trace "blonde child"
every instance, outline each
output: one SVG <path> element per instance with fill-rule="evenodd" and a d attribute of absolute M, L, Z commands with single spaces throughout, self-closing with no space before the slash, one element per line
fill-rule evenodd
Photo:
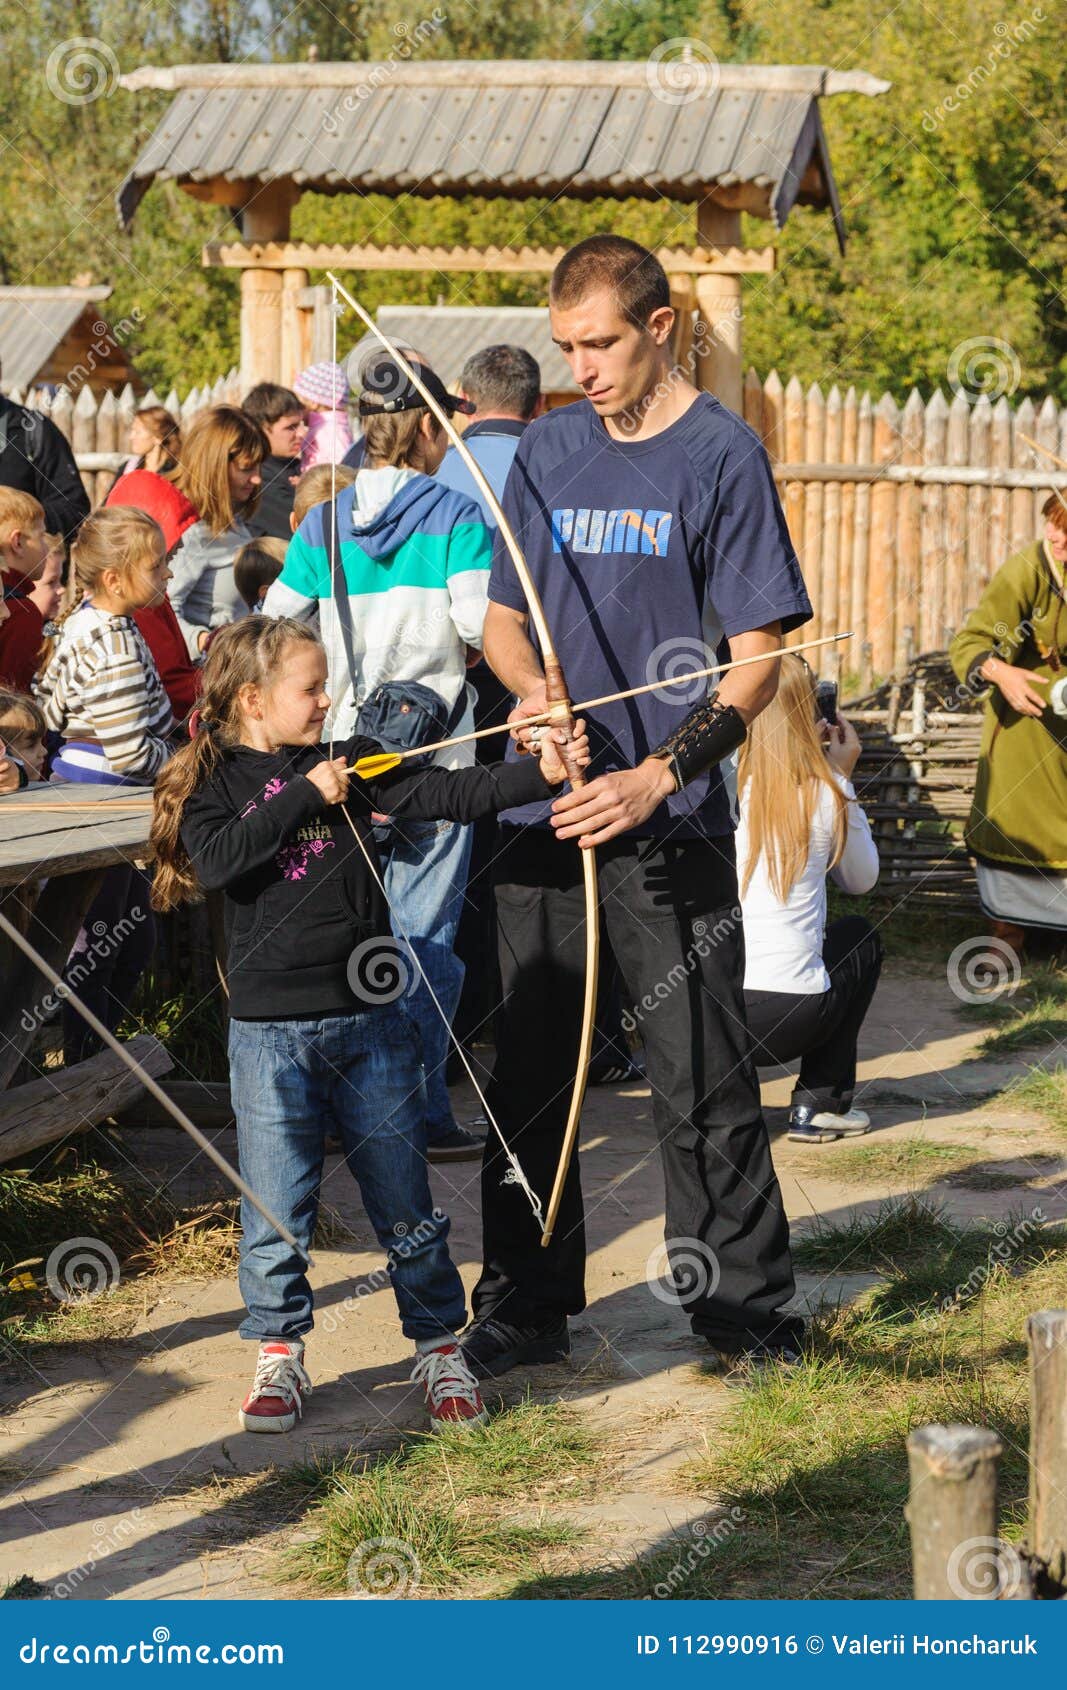
<path fill-rule="evenodd" d="M 349 764 L 381 747 L 362 737 L 336 743 L 333 755 L 320 743 L 327 709 L 325 650 L 305 623 L 253 615 L 219 633 L 205 661 L 198 733 L 165 768 L 156 787 L 152 841 L 158 862 L 152 901 L 162 911 L 209 890 L 224 890 L 227 904 L 230 1080 L 242 1175 L 307 1251 L 314 1231 L 327 1131 L 337 1131 L 388 1265 L 404 1332 L 417 1348 L 412 1381 L 422 1387 L 432 1427 L 479 1425 L 486 1414 L 455 1337 L 465 1318 L 463 1287 L 447 1248 L 448 1220 L 433 1204 L 426 1171 L 419 1042 L 396 987 L 396 971 L 411 966 L 391 936 L 372 836 L 372 811 L 465 822 L 538 797 L 565 778 L 555 729 L 543 737 L 541 759 L 452 770 L 398 767 L 371 782 L 350 776 Z M 238 1284 L 248 1313 L 239 1334 L 259 1345 L 254 1380 L 240 1411 L 241 1425 L 251 1432 L 286 1432 L 295 1425 L 311 1387 L 304 1365 L 304 1337 L 312 1326 L 313 1299 L 303 1259 L 245 1202 Z M 588 762 L 588 746 L 579 723 L 578 759 Z"/>
<path fill-rule="evenodd" d="M 165 594 L 169 573 L 162 530 L 152 518 L 130 506 L 102 507 L 84 522 L 72 546 L 73 593 L 70 608 L 60 616 L 51 657 L 37 684 L 38 698 L 48 727 L 63 737 L 52 768 L 55 779 L 108 785 L 150 785 L 173 751 L 174 718 L 158 672 L 133 616 L 136 610 L 159 603 Z M 131 863 L 107 870 L 68 963 L 68 977 L 77 969 L 78 990 L 102 1020 L 114 1031 L 151 952 L 154 936 L 146 881 Z M 96 1050 L 97 1039 L 76 1014 L 64 1004 L 64 1048 L 68 1064 Z"/>
<path fill-rule="evenodd" d="M 22 692 L 29 691 L 34 676 L 41 639 L 42 620 L 29 596 L 45 565 L 48 549 L 44 509 L 35 497 L 17 489 L 0 485 L 0 570 L 6 614 L 0 621 L 0 682 Z"/>
<path fill-rule="evenodd" d="M 352 485 L 356 478 L 356 470 L 343 464 L 319 464 L 304 473 L 297 484 L 291 516 L 291 529 L 294 535 L 308 512 L 317 505 L 328 501 L 343 489 Z"/>

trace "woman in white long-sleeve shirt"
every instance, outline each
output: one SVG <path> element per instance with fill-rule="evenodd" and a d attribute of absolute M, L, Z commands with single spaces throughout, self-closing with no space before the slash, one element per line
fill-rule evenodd
<path fill-rule="evenodd" d="M 801 1062 L 789 1119 L 789 1138 L 815 1143 L 869 1130 L 869 1116 L 853 1107 L 858 1034 L 875 991 L 883 950 L 874 927 L 861 916 L 846 916 L 826 926 L 826 874 L 844 891 L 857 896 L 873 888 L 879 872 L 878 851 L 850 780 L 861 749 L 856 731 L 841 716 L 834 727 L 817 722 L 815 679 L 802 658 L 783 657 L 777 698 L 754 720 L 739 757 L 737 859 L 746 952 L 744 995 L 757 1064 Z"/>

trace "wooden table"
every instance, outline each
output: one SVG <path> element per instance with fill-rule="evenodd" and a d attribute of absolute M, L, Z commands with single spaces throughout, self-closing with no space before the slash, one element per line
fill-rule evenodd
<path fill-rule="evenodd" d="M 106 868 L 150 859 L 151 795 L 138 789 L 49 782 L 0 797 L 0 895 L 6 894 L 3 909 L 56 971 L 61 972 Z M 52 1071 L 10 1090 L 11 1079 L 41 1025 L 41 1001 L 54 995 L 46 979 L 4 933 L 0 933 L 0 1162 L 62 1135 L 73 1126 L 88 1126 L 143 1094 L 143 1087 L 113 1053 L 106 1051 L 69 1068 Z M 141 1035 L 128 1043 L 129 1053 L 155 1077 L 170 1070 L 172 1062 L 155 1038 Z M 24 907 L 34 911 L 28 923 L 19 923 L 15 888 L 26 888 Z M 34 885 L 47 878 L 47 884 L 35 899 Z"/>

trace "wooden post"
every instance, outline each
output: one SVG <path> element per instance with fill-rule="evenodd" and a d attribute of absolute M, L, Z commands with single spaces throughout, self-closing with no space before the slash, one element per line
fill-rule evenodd
<path fill-rule="evenodd" d="M 280 381 L 283 373 L 283 293 L 284 271 L 266 268 L 249 268 L 241 272 L 241 378 L 244 391 L 261 381 Z M 242 238 L 247 242 L 288 241 L 292 207 L 300 192 L 290 180 L 284 179 L 262 185 L 243 206 L 241 212 Z"/>
<path fill-rule="evenodd" d="M 696 293 L 692 277 L 683 273 L 671 273 L 668 278 L 670 286 L 671 304 L 677 314 L 673 335 L 673 354 L 675 366 L 681 370 L 688 379 L 696 384 L 696 373 L 693 345 L 694 312 L 696 307 Z"/>
<path fill-rule="evenodd" d="M 696 296 L 702 326 L 697 364 L 699 386 L 740 415 L 742 408 L 742 316 L 741 277 L 736 274 L 719 273 L 699 276 L 696 281 Z M 740 211 L 722 206 L 710 198 L 697 205 L 698 240 L 702 246 L 723 248 L 741 245 Z"/>
<path fill-rule="evenodd" d="M 1059 1587 L 1067 1583 L 1067 1310 L 1036 1312 L 1027 1322 L 1030 1357 L 1031 1432 L 1030 1437 L 1030 1548 Z"/>
<path fill-rule="evenodd" d="M 859 670 L 861 691 L 870 684 L 872 669 L 872 650 L 870 636 L 870 510 L 871 488 L 869 484 L 858 484 L 855 491 L 853 531 L 853 546 L 850 570 L 851 578 L 851 613 L 847 624 L 854 632 L 853 644 L 860 654 Z M 869 393 L 865 390 L 860 399 L 857 420 L 856 461 L 870 463 L 873 449 L 873 411 Z"/>
<path fill-rule="evenodd" d="M 840 509 L 840 533 L 838 549 L 839 575 L 835 628 L 844 630 L 852 628 L 851 584 L 856 486 L 846 482 L 842 487 Z M 841 463 L 848 464 L 857 462 L 858 401 L 854 387 L 850 386 L 845 395 L 842 410 L 840 457 Z M 855 639 L 850 644 L 850 649 L 841 653 L 839 675 L 844 685 L 844 674 L 855 677 L 859 672 L 859 648 Z"/>
<path fill-rule="evenodd" d="M 1013 489 L 1010 495 L 1011 526 L 1010 537 L 1011 553 L 1015 552 L 1032 543 L 1035 537 L 1033 526 L 1033 493 L 1028 489 Z M 1026 397 L 1017 408 L 1014 418 L 1014 466 L 1018 468 L 1033 468 L 1035 453 L 1018 437 L 1022 434 L 1034 438 L 1036 423 L 1033 401 Z"/>
<path fill-rule="evenodd" d="M 822 602 L 821 627 L 827 633 L 838 631 L 843 626 L 836 621 L 839 595 L 841 514 L 841 483 L 829 483 L 824 490 L 824 506 L 822 520 L 822 562 L 820 592 Z M 843 419 L 840 389 L 835 383 L 831 388 L 826 401 L 824 449 L 824 461 L 828 464 L 840 463 Z M 831 648 L 830 665 L 834 677 L 839 683 L 845 654 L 843 645 Z"/>
<path fill-rule="evenodd" d="M 946 494 L 946 517 L 944 625 L 953 635 L 962 624 L 965 607 L 965 552 L 968 491 L 964 485 L 949 485 Z M 949 410 L 947 440 L 947 464 L 953 468 L 969 464 L 970 405 L 963 393 L 956 393 Z"/>
<path fill-rule="evenodd" d="M 897 487 L 886 481 L 874 483 L 871 489 L 870 578 L 868 637 L 871 641 L 873 665 L 876 675 L 883 679 L 892 671 L 894 660 L 894 632 L 899 608 L 896 591 Z M 899 410 L 891 394 L 885 392 L 874 411 L 874 462 L 881 463 L 896 461 L 899 451 Z"/>
<path fill-rule="evenodd" d="M 971 487 L 967 493 L 966 549 L 963 604 L 965 614 L 976 605 L 991 573 L 991 561 L 988 548 L 990 524 L 990 492 L 989 488 Z M 970 422 L 969 463 L 975 467 L 989 466 L 991 459 L 992 406 L 987 395 L 982 393 L 972 408 Z"/>
<path fill-rule="evenodd" d="M 814 612 L 810 630 L 812 637 L 820 637 L 828 628 L 828 608 L 825 598 L 822 574 L 824 486 L 817 482 L 810 482 L 803 485 L 804 534 L 801 562 L 805 581 Z M 825 439 L 825 403 L 820 387 L 814 382 L 806 392 L 804 410 L 804 462 L 819 463 L 824 461 Z"/>
<path fill-rule="evenodd" d="M 931 651 L 941 648 L 944 628 L 945 553 L 944 519 L 945 488 L 928 483 L 922 490 L 921 507 L 923 575 L 919 641 L 921 651 Z M 949 408 L 938 388 L 926 406 L 923 459 L 926 465 L 943 465 L 945 461 Z"/>
<path fill-rule="evenodd" d="M 126 439 L 119 440 L 119 413 L 115 395 L 108 389 L 101 400 L 96 419 L 95 450 L 100 453 L 124 450 L 126 446 Z M 114 479 L 114 470 L 96 472 L 94 505 L 102 504 Z"/>
<path fill-rule="evenodd" d="M 780 438 L 784 441 L 784 461 L 794 463 L 803 462 L 805 434 L 805 410 L 803 390 L 797 377 L 792 376 L 785 390 L 783 425 Z M 803 567 L 804 539 L 804 487 L 800 481 L 790 480 L 785 486 L 782 500 L 783 510 L 792 543 Z M 787 638 L 786 643 L 798 643 L 803 636 L 797 630 Z"/>
<path fill-rule="evenodd" d="M 921 488 L 917 485 L 901 486 L 898 493 L 898 561 L 896 591 L 899 605 L 894 650 L 894 666 L 898 668 L 909 663 L 920 648 L 918 610 L 922 588 L 921 549 Z M 924 427 L 924 406 L 918 391 L 912 388 L 902 412 L 902 463 L 921 465 Z"/>
<path fill-rule="evenodd" d="M 905 1512 L 911 1531 L 914 1597 L 919 1600 L 960 1599 L 992 1600 L 998 1597 L 1002 1583 L 997 1534 L 996 1484 L 1001 1442 L 993 1431 L 957 1425 L 916 1428 L 907 1438 L 910 1484 L 909 1499 Z"/>
<path fill-rule="evenodd" d="M 1034 438 L 1043 446 L 1058 454 L 1059 438 L 1059 419 L 1057 407 L 1050 396 L 1046 396 L 1037 417 Z M 1044 519 L 1041 513 L 1041 507 L 1049 494 L 1044 488 L 1033 492 L 1033 535 L 1038 536 L 1044 533 Z M 1049 461 L 1040 453 L 1034 453 L 1033 457 L 1039 467 L 1049 467 Z"/>
<path fill-rule="evenodd" d="M 71 445 L 76 457 L 96 450 L 96 440 L 97 402 L 89 386 L 85 383 L 78 393 L 73 410 L 71 436 Z M 85 473 L 81 477 L 91 503 L 95 503 L 95 473 Z"/>
<path fill-rule="evenodd" d="M 763 385 L 763 399 L 762 408 L 763 418 L 761 434 L 767 451 L 773 463 L 783 458 L 783 390 L 781 381 L 776 369 L 772 369 Z"/>
<path fill-rule="evenodd" d="M 290 387 L 298 373 L 310 363 L 311 331 L 310 314 L 301 308 L 301 299 L 308 286 L 308 273 L 305 269 L 289 268 L 282 271 L 281 336 L 281 383 Z"/>

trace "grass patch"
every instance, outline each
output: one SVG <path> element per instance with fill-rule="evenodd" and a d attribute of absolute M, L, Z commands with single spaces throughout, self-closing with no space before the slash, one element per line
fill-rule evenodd
<path fill-rule="evenodd" d="M 876 927 L 887 958 L 916 965 L 924 971 L 933 970 L 943 976 L 946 957 L 956 945 L 974 934 L 974 918 L 924 907 L 907 899 L 891 900 L 879 896 L 877 892 L 858 897 L 846 896 L 828 883 L 828 922 L 845 915 L 863 915 Z"/>
<path fill-rule="evenodd" d="M 198 996 L 192 989 L 174 996 L 164 996 L 160 983 L 150 969 L 142 978 L 128 1012 L 120 1026 L 117 1036 L 125 1041 L 141 1033 L 156 1035 L 176 1064 L 177 1072 L 204 1081 L 225 1082 L 229 1077 L 226 1037 L 216 995 Z"/>
<path fill-rule="evenodd" d="M 1060 1066 L 1049 1069 L 1036 1066 L 1003 1090 L 995 1100 L 996 1104 L 1007 1109 L 1027 1109 L 1040 1115 L 1048 1126 L 1061 1131 L 1067 1128 L 1067 1068 Z"/>
<path fill-rule="evenodd" d="M 459 1586 L 474 1586 L 492 1596 L 502 1580 L 536 1576 L 547 1553 L 577 1542 L 582 1534 L 568 1522 L 538 1514 L 529 1520 L 515 1518 L 517 1508 L 539 1504 L 542 1494 L 573 1496 L 591 1482 L 601 1458 L 592 1435 L 574 1411 L 561 1405 L 524 1402 L 494 1417 L 484 1429 L 417 1440 L 382 1458 L 321 1459 L 284 1475 L 283 1486 L 312 1494 L 312 1504 L 303 1522 L 310 1536 L 282 1554 L 281 1575 L 327 1591 L 356 1590 L 389 1595 L 448 1591 L 454 1594 Z"/>
<path fill-rule="evenodd" d="M 22 1575 L 5 1586 L 0 1599 L 11 1600 L 33 1600 L 42 1599 L 48 1595 L 48 1587 L 41 1584 L 29 1575 Z"/>
<path fill-rule="evenodd" d="M 913 1195 L 886 1200 L 874 1211 L 854 1211 L 842 1222 L 832 1223 L 819 1218 L 795 1243 L 792 1255 L 797 1266 L 834 1272 L 873 1270 L 883 1271 L 922 1261 L 932 1253 L 952 1250 L 959 1234 L 942 1207 Z"/>
<path fill-rule="evenodd" d="M 710 1501 L 702 1535 L 684 1530 L 623 1569 L 602 1568 L 571 1579 L 550 1578 L 511 1589 L 509 1595 L 705 1599 L 908 1598 L 911 1593 L 910 1549 L 903 1511 L 908 1485 L 905 1439 L 916 1425 L 955 1421 L 994 1428 L 1004 1440 L 999 1482 L 1002 1535 L 1013 1541 L 1023 1533 L 1027 1501 L 1028 1388 L 1024 1326 L 1031 1311 L 1064 1306 L 1067 1295 L 1067 1227 L 1044 1227 L 1022 1237 L 977 1227 L 958 1230 L 955 1251 L 941 1257 L 941 1277 L 916 1265 L 891 1271 L 889 1280 L 856 1304 L 826 1312 L 813 1322 L 804 1363 L 792 1370 L 773 1370 L 738 1394 L 704 1449 L 679 1477 L 681 1487 Z M 1010 1250 L 988 1273 L 960 1274 L 967 1263 L 988 1263 L 1000 1245 Z M 937 1221 L 936 1236 L 944 1245 L 945 1222 Z"/>
<path fill-rule="evenodd" d="M 68 1172 L 56 1165 L 41 1172 L 24 1169 L 0 1170 L 0 1274 L 31 1257 L 43 1259 L 60 1243 L 81 1236 L 103 1240 L 119 1254 L 133 1249 L 172 1218 L 174 1210 L 161 1194 L 146 1183 L 132 1181 L 95 1162 Z"/>
<path fill-rule="evenodd" d="M 964 1166 L 969 1159 L 979 1154 L 976 1148 L 965 1144 L 937 1142 L 923 1138 L 909 1138 L 889 1142 L 847 1147 L 832 1153 L 827 1167 L 830 1175 L 849 1183 L 936 1180 L 944 1176 L 945 1172 Z"/>
<path fill-rule="evenodd" d="M 960 1005 L 959 1013 L 966 1019 L 992 1028 L 977 1045 L 975 1055 L 984 1058 L 1009 1055 L 1023 1049 L 1067 1041 L 1067 972 L 1051 963 L 1033 966 L 1015 991 L 991 996 L 987 1002 Z"/>

